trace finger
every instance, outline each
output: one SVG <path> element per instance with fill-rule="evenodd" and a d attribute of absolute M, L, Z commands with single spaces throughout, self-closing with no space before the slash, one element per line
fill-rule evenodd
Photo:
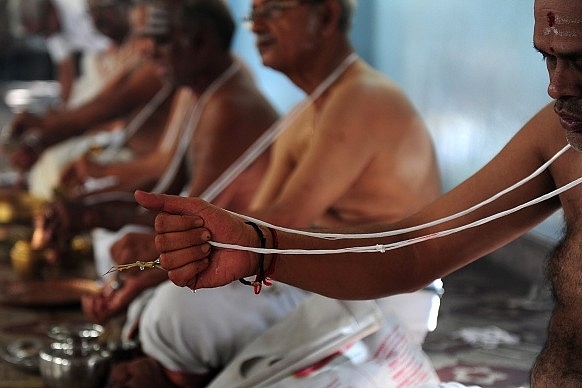
<path fill-rule="evenodd" d="M 165 213 L 161 213 L 156 216 L 154 226 L 157 233 L 177 232 L 182 231 L 191 230 L 197 228 L 201 228 L 204 223 L 201 217 L 196 216 L 180 215 L 176 215 Z"/>
<path fill-rule="evenodd" d="M 162 253 L 176 251 L 174 250 L 186 249 L 190 247 L 198 247 L 207 243 L 211 238 L 210 232 L 204 228 L 191 229 L 181 230 L 181 228 L 177 227 L 178 231 L 163 232 L 158 229 L 155 238 L 155 245 L 157 252 Z M 209 247 L 203 248 L 207 250 Z"/>
<path fill-rule="evenodd" d="M 185 266 L 193 262 L 202 260 L 208 258 L 211 248 L 209 244 L 205 244 L 203 245 L 195 246 L 169 252 L 160 254 L 160 265 L 165 269 L 169 271 L 175 269 Z"/>
<path fill-rule="evenodd" d="M 172 270 L 168 272 L 168 276 L 169 280 L 175 284 L 180 287 L 188 287 L 195 291 L 197 284 L 197 275 L 201 272 L 208 268 L 210 261 L 209 259 L 200 260 L 191 262 L 177 270 Z"/>
<path fill-rule="evenodd" d="M 140 205 L 150 210 L 163 211 L 172 214 L 191 215 L 195 215 L 207 208 L 210 205 L 206 202 L 198 198 L 192 197 L 184 197 L 172 195 L 158 194 L 149 193 L 139 190 L 135 191 L 135 199 Z"/>

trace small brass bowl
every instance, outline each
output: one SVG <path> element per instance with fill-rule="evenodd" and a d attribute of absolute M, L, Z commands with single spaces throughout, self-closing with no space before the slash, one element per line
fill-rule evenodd
<path fill-rule="evenodd" d="M 20 278 L 24 280 L 37 279 L 41 277 L 42 271 L 46 264 L 46 256 L 44 250 L 38 250 L 32 249 L 29 242 L 24 240 L 18 240 L 14 245 L 10 251 L 10 255 L 12 267 L 16 275 Z"/>
<path fill-rule="evenodd" d="M 31 195 L 24 191 L 16 190 L 9 190 L 5 191 L 0 191 L 0 224 L 19 223 L 31 223 L 34 217 L 42 208 L 44 201 Z"/>

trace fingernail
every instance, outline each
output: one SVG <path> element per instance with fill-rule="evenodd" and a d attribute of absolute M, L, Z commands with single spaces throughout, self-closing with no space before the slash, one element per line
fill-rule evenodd
<path fill-rule="evenodd" d="M 209 244 L 205 244 L 203 245 L 202 245 L 201 249 L 204 254 L 205 252 L 205 254 L 209 252 L 211 248 Z"/>
<path fill-rule="evenodd" d="M 195 220 L 195 227 L 202 227 L 204 224 L 204 220 L 200 217 Z"/>
<path fill-rule="evenodd" d="M 201 236 L 201 239 L 204 241 L 209 241 L 211 238 L 211 236 L 209 232 L 208 231 L 204 231 Z"/>

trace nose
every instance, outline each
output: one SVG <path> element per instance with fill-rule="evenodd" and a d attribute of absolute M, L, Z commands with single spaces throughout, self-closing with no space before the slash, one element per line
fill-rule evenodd
<path fill-rule="evenodd" d="M 249 30 L 255 34 L 256 34 L 264 29 L 265 23 L 265 19 L 261 16 L 263 15 L 256 15 L 251 19 L 253 20 L 249 20 L 247 26 Z"/>
<path fill-rule="evenodd" d="M 554 99 L 558 99 L 564 97 L 582 97 L 582 94 L 577 86 L 580 82 L 578 73 L 568 61 L 558 59 L 555 68 L 549 70 L 549 78 L 548 95 Z"/>

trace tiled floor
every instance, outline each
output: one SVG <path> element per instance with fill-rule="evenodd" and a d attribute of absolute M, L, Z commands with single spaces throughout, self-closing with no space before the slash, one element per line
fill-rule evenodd
<path fill-rule="evenodd" d="M 552 305 L 549 294 L 541 278 L 532 278 L 500 265 L 497 261 L 499 257 L 485 258 L 470 265 L 443 279 L 445 288 L 437 329 L 427 337 L 424 348 L 429 355 L 442 381 L 454 381 L 468 385 L 474 384 L 484 387 L 508 388 L 529 387 L 529 371 L 546 338 L 546 328 Z M 504 254 L 509 258 L 514 254 L 511 248 L 505 250 Z M 544 259 L 538 257 L 533 259 L 541 265 Z M 516 254 L 520 255 L 524 252 L 520 249 Z"/>

